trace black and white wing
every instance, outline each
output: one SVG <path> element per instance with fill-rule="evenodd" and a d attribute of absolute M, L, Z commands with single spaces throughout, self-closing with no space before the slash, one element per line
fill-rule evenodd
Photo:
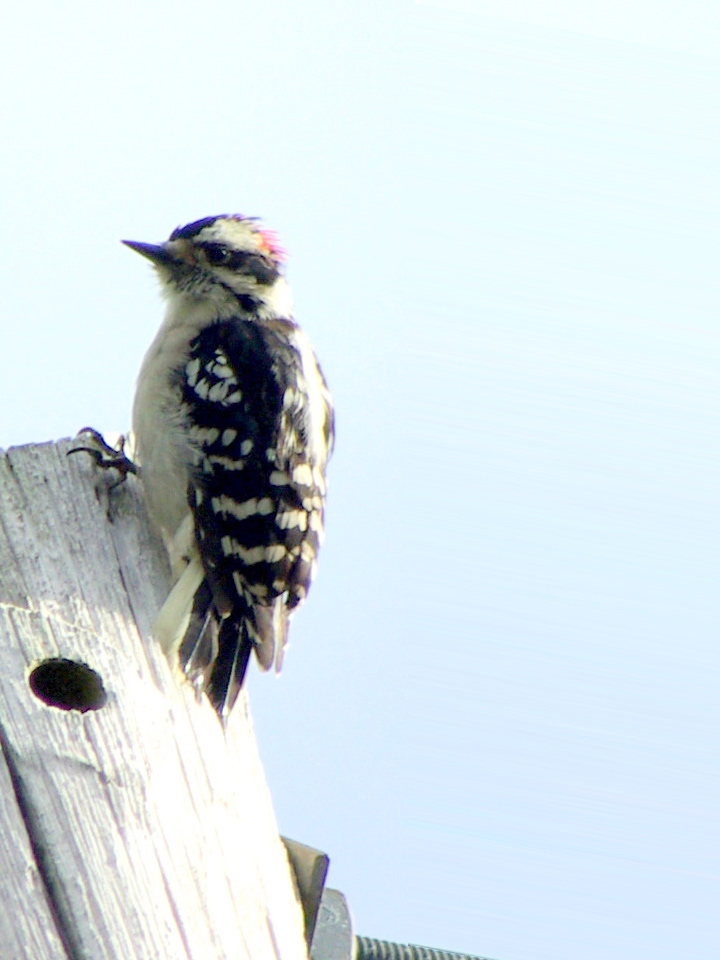
<path fill-rule="evenodd" d="M 264 669 L 281 664 L 290 612 L 308 595 L 323 534 L 325 495 L 325 469 L 333 444 L 333 412 L 326 384 L 305 334 L 291 321 L 274 319 L 259 323 L 237 318 L 212 323 L 191 341 L 188 358 L 176 375 L 190 449 L 190 477 L 188 497 L 201 569 L 185 577 L 195 590 L 192 611 L 179 647 L 180 665 L 194 682 L 202 683 L 218 712 L 226 717 L 239 693 L 252 649 Z"/>

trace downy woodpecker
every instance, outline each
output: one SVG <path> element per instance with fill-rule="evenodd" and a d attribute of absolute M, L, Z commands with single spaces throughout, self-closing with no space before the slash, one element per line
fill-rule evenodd
<path fill-rule="evenodd" d="M 156 621 L 155 636 L 192 682 L 203 688 L 222 719 L 226 718 L 239 694 L 252 649 L 263 669 L 281 665 L 290 616 L 308 594 L 323 533 L 326 467 L 333 446 L 333 411 L 328 389 L 308 338 L 293 319 L 290 294 L 282 273 L 284 255 L 275 235 L 252 217 L 233 215 L 204 218 L 175 230 L 162 245 L 123 241 L 154 264 L 168 303 L 166 316 L 145 357 L 139 376 L 133 414 L 136 454 L 150 516 L 163 535 L 176 581 Z"/>

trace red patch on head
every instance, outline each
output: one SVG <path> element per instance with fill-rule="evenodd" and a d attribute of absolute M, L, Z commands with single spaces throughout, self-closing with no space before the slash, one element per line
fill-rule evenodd
<path fill-rule="evenodd" d="M 257 231 L 261 239 L 261 246 L 276 259 L 280 261 L 284 261 L 286 257 L 286 253 L 279 241 L 278 235 L 275 231 L 259 227 Z"/>

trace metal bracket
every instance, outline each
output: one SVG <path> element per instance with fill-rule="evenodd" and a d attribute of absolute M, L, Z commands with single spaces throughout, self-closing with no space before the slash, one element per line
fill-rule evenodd
<path fill-rule="evenodd" d="M 281 837 L 286 849 L 295 880 L 304 915 L 306 941 L 309 949 L 312 942 L 329 864 L 329 857 L 320 851 L 294 840 Z"/>

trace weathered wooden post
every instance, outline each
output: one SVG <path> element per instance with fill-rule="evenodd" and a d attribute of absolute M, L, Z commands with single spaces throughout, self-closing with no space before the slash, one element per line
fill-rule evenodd
<path fill-rule="evenodd" d="M 167 589 L 168 570 L 162 546 L 151 534 L 135 478 L 108 494 L 114 475 L 96 470 L 88 456 L 67 456 L 71 442 L 14 448 L 0 455 L 0 955 L 5 960 L 304 960 L 303 914 L 278 832 L 243 696 L 224 731 L 213 709 L 176 676 L 150 637 L 150 627 Z"/>

